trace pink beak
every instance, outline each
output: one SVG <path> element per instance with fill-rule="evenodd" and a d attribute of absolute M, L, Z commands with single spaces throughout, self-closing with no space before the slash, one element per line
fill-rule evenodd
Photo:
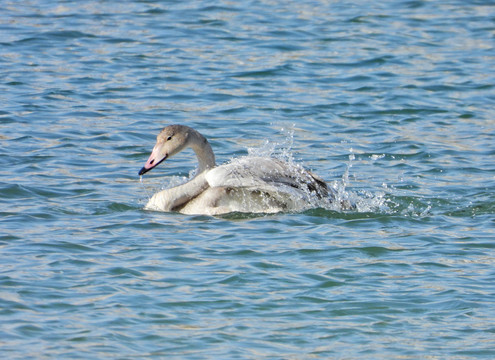
<path fill-rule="evenodd" d="M 153 149 L 151 154 L 144 166 L 141 169 L 138 174 L 142 175 L 149 171 L 158 165 L 165 160 L 168 156 L 168 154 L 162 155 L 160 153 L 160 147 L 156 146 Z"/>

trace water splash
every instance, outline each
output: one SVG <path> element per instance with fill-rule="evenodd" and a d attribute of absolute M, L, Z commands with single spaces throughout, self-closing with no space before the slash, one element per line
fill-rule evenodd
<path fill-rule="evenodd" d="M 306 205 L 301 207 L 295 207 L 293 211 L 305 211 L 314 208 L 318 208 L 336 212 L 375 213 L 387 213 L 391 211 L 388 205 L 387 193 L 383 190 L 375 191 L 354 191 L 349 189 L 351 186 L 351 170 L 356 157 L 352 148 L 350 148 L 348 159 L 345 170 L 340 179 L 331 182 L 327 182 L 330 192 L 329 197 L 323 198 L 307 192 Z M 303 166 L 295 161 L 292 149 L 294 141 L 294 131 L 291 127 L 290 129 L 281 129 L 285 133 L 285 137 L 282 141 L 272 140 L 265 140 L 261 146 L 248 148 L 248 157 L 272 157 L 288 163 L 295 173 L 300 172 Z M 380 156 L 376 159 L 384 157 Z"/>
<path fill-rule="evenodd" d="M 248 156 L 253 157 L 273 157 L 286 162 L 290 164 L 294 164 L 294 159 L 292 150 L 294 141 L 294 125 L 288 129 L 284 128 L 279 129 L 285 136 L 281 141 L 265 139 L 262 145 L 257 147 L 247 147 Z"/>

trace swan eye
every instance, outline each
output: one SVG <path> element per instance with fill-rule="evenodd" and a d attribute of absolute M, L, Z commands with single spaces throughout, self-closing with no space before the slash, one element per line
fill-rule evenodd
<path fill-rule="evenodd" d="M 167 141 L 170 141 L 172 138 L 172 136 L 169 136 L 167 139 Z"/>

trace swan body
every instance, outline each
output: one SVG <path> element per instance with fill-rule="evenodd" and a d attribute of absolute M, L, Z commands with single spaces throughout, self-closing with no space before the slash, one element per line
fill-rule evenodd
<path fill-rule="evenodd" d="M 274 158 L 254 157 L 242 157 L 224 165 L 215 166 L 215 157 L 210 145 L 204 136 L 192 128 L 181 125 L 171 125 L 164 128 L 157 137 L 157 141 L 148 160 L 138 174 L 143 175 L 168 158 L 189 147 L 195 151 L 199 164 L 197 175 L 187 183 L 155 193 L 148 202 L 145 208 L 150 210 L 165 211 L 176 211 L 186 214 L 199 214 L 216 215 L 234 212 L 263 213 L 273 213 L 283 211 L 297 211 L 308 207 L 317 199 L 331 199 L 332 195 L 325 182 L 301 166 L 290 164 Z"/>

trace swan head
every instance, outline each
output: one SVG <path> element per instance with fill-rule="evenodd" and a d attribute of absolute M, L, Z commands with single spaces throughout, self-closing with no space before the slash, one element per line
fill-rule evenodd
<path fill-rule="evenodd" d="M 156 143 L 149 158 L 138 174 L 142 175 L 159 165 L 162 162 L 181 151 L 188 146 L 190 127 L 179 125 L 171 125 L 166 127 L 158 134 Z"/>

